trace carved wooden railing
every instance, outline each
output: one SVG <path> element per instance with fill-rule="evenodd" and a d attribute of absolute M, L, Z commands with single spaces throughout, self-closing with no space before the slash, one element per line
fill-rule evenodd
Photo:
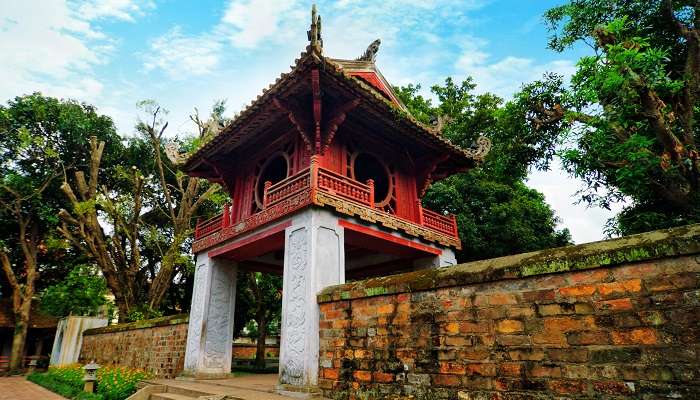
<path fill-rule="evenodd" d="M 264 208 L 270 207 L 291 197 L 305 190 L 309 190 L 311 186 L 311 181 L 310 168 L 306 168 L 298 173 L 283 180 L 271 186 L 269 181 L 265 183 L 264 200 L 263 199 Z"/>
<path fill-rule="evenodd" d="M 373 188 L 369 185 L 361 183 L 350 178 L 325 169 L 318 168 L 318 189 L 325 192 L 374 208 L 374 203 Z"/>
<path fill-rule="evenodd" d="M 425 209 L 418 203 L 420 217 L 419 218 L 419 223 L 424 226 L 450 236 L 458 238 L 458 234 L 455 216 L 453 214 L 443 215 L 433 211 Z"/>
<path fill-rule="evenodd" d="M 315 159 L 312 159 L 311 166 L 277 183 L 266 182 L 263 194 L 263 210 L 270 208 L 305 191 L 313 191 L 318 190 L 370 208 L 375 208 L 374 197 L 374 185 L 371 180 L 366 184 L 354 180 L 348 177 L 320 167 Z M 419 201 L 417 205 L 418 209 L 418 221 L 408 221 L 454 238 L 458 238 L 457 226 L 454 215 L 443 215 L 423 208 Z M 195 240 L 211 235 L 238 222 L 233 220 L 233 214 L 230 205 L 225 205 L 223 214 L 197 224 L 195 230 Z"/>
<path fill-rule="evenodd" d="M 205 221 L 198 222 L 195 229 L 195 240 L 209 235 L 219 231 L 222 227 L 223 214 L 214 217 Z"/>

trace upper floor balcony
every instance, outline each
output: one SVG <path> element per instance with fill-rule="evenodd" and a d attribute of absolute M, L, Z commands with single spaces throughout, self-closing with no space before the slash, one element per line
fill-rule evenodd
<path fill-rule="evenodd" d="M 454 214 L 444 215 L 423 208 L 419 201 L 417 205 L 418 212 L 417 221 L 410 221 L 375 207 L 374 184 L 372 180 L 363 183 L 321 167 L 313 158 L 311 165 L 295 174 L 277 183 L 266 182 L 263 194 L 263 209 L 237 221 L 229 205 L 224 206 L 223 213 L 208 220 L 198 222 L 195 229 L 193 251 L 199 252 L 281 218 L 307 206 L 313 205 L 332 208 L 337 212 L 369 222 L 378 224 L 393 230 L 402 231 L 411 236 L 453 247 L 460 248 L 460 243 Z"/>

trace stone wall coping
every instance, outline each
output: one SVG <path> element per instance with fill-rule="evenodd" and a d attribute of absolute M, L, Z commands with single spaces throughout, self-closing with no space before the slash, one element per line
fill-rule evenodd
<path fill-rule="evenodd" d="M 634 262 L 653 260 L 661 258 L 696 254 L 700 253 L 700 223 L 674 228 L 654 231 L 607 240 L 544 250 L 465 263 L 454 266 L 435 269 L 430 269 L 370 279 L 328 287 L 321 291 L 316 298 L 319 303 L 347 300 L 384 295 L 423 291 L 449 287 L 469 285 L 508 279 L 518 279 L 532 276 L 596 268 Z"/>
<path fill-rule="evenodd" d="M 93 335 L 111 333 L 150 328 L 182 324 L 187 324 L 189 319 L 188 313 L 162 317 L 128 323 L 118 324 L 105 327 L 89 329 L 83 332 L 83 335 Z"/>

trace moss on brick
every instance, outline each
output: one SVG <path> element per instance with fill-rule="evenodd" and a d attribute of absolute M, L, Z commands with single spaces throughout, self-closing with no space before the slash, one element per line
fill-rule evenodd
<path fill-rule="evenodd" d="M 129 323 L 120 324 L 99 328 L 87 329 L 82 335 L 93 335 L 126 331 L 132 330 L 152 328 L 154 327 L 184 324 L 188 324 L 188 314 L 180 314 L 176 315 L 144 320 Z"/>
<path fill-rule="evenodd" d="M 475 284 L 506 279 L 516 279 L 540 275 L 590 269 L 627 263 L 653 260 L 662 258 L 696 254 L 700 253 L 700 224 L 655 231 L 609 240 L 544 250 L 467 263 L 445 268 L 424 270 L 385 277 L 373 278 L 361 281 L 326 288 L 317 297 L 319 303 L 408 292 L 413 292 L 455 286 Z"/>

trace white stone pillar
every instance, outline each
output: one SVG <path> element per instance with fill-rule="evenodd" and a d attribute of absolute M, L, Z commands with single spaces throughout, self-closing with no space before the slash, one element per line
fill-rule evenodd
<path fill-rule="evenodd" d="M 283 389 L 307 391 L 313 390 L 317 384 L 319 348 L 319 309 L 316 299 L 317 292 L 328 286 L 344 283 L 345 279 L 344 230 L 337 222 L 338 218 L 327 210 L 309 209 L 294 217 L 292 225 L 285 230 L 285 245 L 281 339 L 279 380 Z"/>
<path fill-rule="evenodd" d="M 426 269 L 430 269 L 443 267 L 452 266 L 457 264 L 456 257 L 454 251 L 450 248 L 440 248 L 442 254 L 431 257 L 422 258 L 415 260 L 413 264 L 416 270 Z"/>
<path fill-rule="evenodd" d="M 183 375 L 198 377 L 218 377 L 228 375 L 231 371 L 232 346 L 237 270 L 237 265 L 230 260 L 210 259 L 205 252 L 197 254 L 194 286 L 189 321 L 187 342 Z"/>

